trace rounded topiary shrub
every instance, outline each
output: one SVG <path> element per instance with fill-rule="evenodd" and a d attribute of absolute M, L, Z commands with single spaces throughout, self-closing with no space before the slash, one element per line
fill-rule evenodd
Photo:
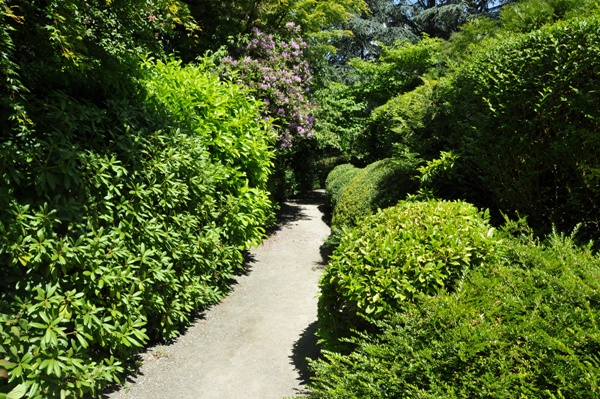
<path fill-rule="evenodd" d="M 319 334 L 327 349 L 345 349 L 340 344 L 339 339 L 350 335 L 351 329 L 364 330 L 371 326 L 360 314 L 364 314 L 375 320 L 383 319 L 402 308 L 403 304 L 413 301 L 421 295 L 435 295 L 441 290 L 451 291 L 469 268 L 481 266 L 492 254 L 496 240 L 493 235 L 493 229 L 488 223 L 487 213 L 482 213 L 472 205 L 462 202 L 432 201 L 416 202 L 405 201 L 361 221 L 357 227 L 345 231 L 340 244 L 332 255 L 329 264 L 320 281 L 319 316 L 321 327 Z"/>
<path fill-rule="evenodd" d="M 337 166 L 328 174 L 325 185 L 326 189 L 326 195 L 332 207 L 334 209 L 343 191 L 350 182 L 362 169 L 358 168 L 351 164 L 346 163 Z"/>
<path fill-rule="evenodd" d="M 317 377 L 312 379 L 311 398 L 330 399 L 357 398 L 385 398 L 456 399 L 460 398 L 545 399 L 587 399 L 598 398 L 600 332 L 597 321 L 600 317 L 600 258 L 587 248 L 576 248 L 571 239 L 554 235 L 545 246 L 525 245 L 506 240 L 502 244 L 504 256 L 501 261 L 470 273 L 458 291 L 425 298 L 417 303 L 408 304 L 382 327 L 382 333 L 374 336 L 356 338 L 356 350 L 348 355 L 326 353 L 325 358 L 312 365 Z"/>
<path fill-rule="evenodd" d="M 353 226 L 362 217 L 368 216 L 381 209 L 394 205 L 400 200 L 405 199 L 407 194 L 414 193 L 418 188 L 418 182 L 415 178 L 418 161 L 412 158 L 404 159 L 387 158 L 373 163 L 361 170 L 348 184 L 346 189 L 342 191 L 333 211 L 332 222 L 332 227 Z"/>

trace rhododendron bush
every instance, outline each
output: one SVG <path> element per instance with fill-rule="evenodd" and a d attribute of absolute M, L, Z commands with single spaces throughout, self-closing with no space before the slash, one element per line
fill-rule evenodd
<path fill-rule="evenodd" d="M 233 43 L 234 49 L 221 60 L 221 73 L 226 79 L 230 79 L 248 88 L 255 97 L 263 101 L 264 107 L 261 117 L 271 122 L 276 140 L 276 152 L 275 169 L 270 181 L 270 189 L 273 195 L 282 199 L 296 193 L 304 188 L 311 188 L 310 167 L 305 167 L 311 164 L 311 146 L 314 140 L 309 140 L 313 135 L 314 114 L 317 107 L 309 94 L 312 80 L 312 73 L 306 57 L 307 44 L 301 37 L 299 27 L 290 21 L 275 34 L 266 33 L 254 27 L 250 34 Z"/>
<path fill-rule="evenodd" d="M 281 149 L 290 148 L 296 140 L 313 135 L 313 128 L 315 104 L 311 100 L 309 95 L 312 76 L 308 62 L 305 57 L 306 42 L 300 37 L 300 28 L 290 21 L 281 32 L 275 35 L 262 32 L 258 28 L 254 28 L 249 36 L 241 40 L 234 55 L 223 58 L 224 74 L 253 90 L 257 97 L 263 100 L 266 104 L 264 118 L 272 119 L 279 134 L 278 144 Z"/>

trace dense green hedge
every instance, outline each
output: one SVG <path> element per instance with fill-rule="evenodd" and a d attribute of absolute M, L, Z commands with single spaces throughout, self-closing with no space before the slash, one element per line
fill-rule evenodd
<path fill-rule="evenodd" d="M 424 297 L 414 303 L 408 303 L 388 322 L 381 325 L 383 332 L 377 336 L 365 336 L 355 339 L 357 350 L 348 356 L 328 352 L 323 359 L 313 365 L 317 373 L 311 385 L 312 398 L 332 399 L 361 398 L 483 398 L 522 399 L 597 398 L 600 394 L 598 384 L 600 377 L 600 332 L 597 322 L 600 316 L 600 257 L 586 248 L 577 248 L 569 238 L 553 235 L 546 246 L 504 241 L 504 256 L 495 264 L 472 270 L 456 292 Z"/>
<path fill-rule="evenodd" d="M 448 86 L 437 80 L 430 78 L 424 78 L 423 84 L 411 91 L 398 94 L 383 105 L 373 110 L 367 124 L 367 132 L 374 152 L 382 158 L 393 156 L 406 150 L 420 154 L 423 158 L 428 159 L 435 157 L 440 150 L 437 137 L 442 136 L 447 130 L 444 118 L 440 118 L 440 109 L 448 94 L 446 90 Z"/>
<path fill-rule="evenodd" d="M 352 329 L 365 330 L 370 324 L 360 316 L 364 314 L 375 320 L 387 318 L 424 294 L 434 295 L 443 290 L 454 290 L 458 281 L 468 269 L 478 268 L 494 254 L 493 230 L 488 224 L 485 216 L 468 203 L 439 201 L 417 202 L 405 201 L 361 221 L 357 227 L 345 231 L 320 281 L 320 293 L 318 311 L 320 325 L 319 335 L 326 349 L 347 349 L 339 339 L 349 336 Z"/>
<path fill-rule="evenodd" d="M 446 47 L 452 52 L 448 67 L 423 78 L 423 84 L 410 92 L 400 93 L 372 112 L 366 131 L 375 154 L 381 158 L 393 156 L 400 151 L 418 153 L 425 160 L 436 159 L 442 151 L 454 153 L 459 157 L 452 174 L 430 182 L 431 189 L 447 198 L 462 198 L 483 208 L 490 208 L 493 214 L 527 215 L 530 225 L 545 235 L 555 224 L 561 231 L 571 231 L 576 224 L 582 223 L 582 233 L 597 237 L 600 211 L 600 166 L 594 150 L 597 146 L 600 115 L 597 105 L 598 67 L 600 63 L 600 51 L 595 44 L 600 40 L 600 24 L 597 4 L 575 2 L 571 0 L 551 1 L 529 0 L 504 9 L 500 26 L 488 21 L 467 25 L 467 32 L 456 35 Z M 558 22 L 551 22 L 564 15 L 581 15 L 577 18 Z M 456 50 L 462 46 L 469 50 Z"/>
<path fill-rule="evenodd" d="M 311 386 L 313 398 L 598 398 L 600 336 L 598 326 L 600 257 L 588 248 L 579 248 L 569 239 L 554 232 L 546 245 L 491 236 L 481 240 L 486 267 L 473 267 L 468 262 L 444 269 L 452 284 L 436 281 L 434 268 L 445 263 L 427 262 L 427 256 L 456 245 L 437 238 L 447 227 L 446 238 L 451 236 L 456 220 L 450 215 L 437 212 L 422 225 L 377 218 L 397 211 L 395 206 L 360 222 L 356 228 L 345 231 L 320 284 L 322 291 L 319 301 L 320 335 L 326 350 L 324 358 L 313 365 L 317 374 Z M 375 153 L 385 158 L 400 151 L 418 152 L 428 163 L 420 169 L 421 189 L 418 199 L 433 195 L 463 198 L 490 209 L 496 214 L 525 215 L 536 233 L 548 233 L 554 224 L 559 231 L 568 231 L 581 222 L 581 231 L 597 237 L 600 223 L 600 166 L 597 151 L 600 114 L 597 104 L 600 26 L 597 2 L 528 0 L 520 2 L 501 15 L 499 26 L 490 19 L 470 26 L 470 32 L 452 43 L 463 50 L 449 56 L 449 64 L 423 79 L 424 84 L 409 93 L 402 93 L 374 111 L 368 125 Z M 402 268 L 415 263 L 421 259 L 434 271 L 408 278 Z M 415 207 L 411 220 L 420 221 L 424 212 Z M 575 15 L 579 18 L 555 23 L 555 19 Z M 424 226 L 437 226 L 421 236 Z M 469 251 L 481 247 L 467 244 Z"/>
<path fill-rule="evenodd" d="M 334 210 L 343 192 L 352 179 L 360 172 L 361 168 L 358 168 L 351 164 L 342 164 L 335 167 L 327 176 L 325 184 L 326 196 L 332 209 Z"/>
<path fill-rule="evenodd" d="M 569 231 L 579 222 L 588 233 L 597 234 L 600 223 L 600 158 L 596 154 L 599 143 L 600 115 L 598 100 L 600 49 L 597 44 L 600 40 L 600 19 L 593 15 L 587 18 L 559 22 L 528 33 L 490 41 L 461 64 L 454 74 L 452 82 L 453 92 L 450 96 L 452 129 L 448 146 L 461 155 L 463 174 L 470 179 L 470 185 L 487 205 L 505 212 L 526 215 L 532 226 L 548 232 L 553 224 L 563 231 Z"/>
<path fill-rule="evenodd" d="M 374 162 L 358 172 L 341 192 L 333 210 L 332 221 L 332 227 L 353 226 L 359 219 L 370 215 L 381 209 L 391 206 L 417 190 L 419 184 L 416 179 L 418 160 L 413 158 L 397 159 L 390 158 Z"/>
<path fill-rule="evenodd" d="M 28 398 L 73 398 L 95 393 L 117 379 L 125 364 L 150 338 L 172 339 L 198 309 L 215 302 L 224 295 L 234 271 L 243 265 L 242 249 L 261 240 L 264 225 L 272 213 L 265 187 L 271 163 L 270 130 L 257 118 L 262 104 L 248 99 L 247 92 L 237 85 L 222 82 L 204 66 L 182 66 L 174 62 L 146 63 L 136 90 L 98 105 L 61 92 L 29 101 L 28 112 L 34 124 L 0 143 L 0 250 L 0 369 L 8 369 L 8 380 L 0 378 L 0 392 L 26 388 Z"/>

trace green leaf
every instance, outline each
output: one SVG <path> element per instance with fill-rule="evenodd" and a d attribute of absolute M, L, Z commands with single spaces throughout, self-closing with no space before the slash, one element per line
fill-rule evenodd
<path fill-rule="evenodd" d="M 0 367 L 2 367 L 8 370 L 9 370 L 16 366 L 16 364 L 4 359 L 0 359 Z"/>
<path fill-rule="evenodd" d="M 44 330 L 48 328 L 48 325 L 46 325 L 36 322 L 30 322 L 29 325 L 35 328 L 41 329 L 45 329 Z"/>
<path fill-rule="evenodd" d="M 6 399 L 21 399 L 27 392 L 27 388 L 26 384 L 22 383 L 24 384 L 20 384 L 17 386 L 6 395 Z"/>

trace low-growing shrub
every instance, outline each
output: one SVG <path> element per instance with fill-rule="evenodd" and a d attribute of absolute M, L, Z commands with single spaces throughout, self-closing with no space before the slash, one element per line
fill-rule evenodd
<path fill-rule="evenodd" d="M 352 329 L 365 330 L 370 324 L 360 315 L 364 314 L 374 320 L 383 319 L 400 310 L 404 306 L 422 295 L 434 295 L 444 290 L 452 291 L 468 269 L 479 267 L 493 255 L 496 240 L 493 236 L 493 230 L 487 222 L 487 215 L 478 211 L 475 207 L 467 203 L 438 201 L 416 202 L 405 201 L 363 220 L 355 228 L 346 230 L 320 281 L 319 318 L 321 325 L 319 335 L 326 349 L 347 349 L 339 340 L 344 337 L 348 337 Z"/>
<path fill-rule="evenodd" d="M 378 210 L 394 205 L 400 200 L 405 199 L 407 195 L 415 192 L 418 188 L 417 171 L 418 160 L 414 158 L 397 159 L 389 158 L 375 162 L 360 170 L 341 192 L 333 210 L 332 227 L 353 226 L 361 218 L 371 215 Z"/>
<path fill-rule="evenodd" d="M 511 242 L 506 248 L 504 260 L 488 267 L 471 271 L 458 291 L 423 298 L 415 304 L 408 303 L 388 321 L 380 324 L 383 331 L 380 335 L 355 337 L 356 351 L 349 355 L 326 353 L 325 358 L 313 364 L 316 375 L 311 386 L 312 398 L 328 399 L 363 398 L 423 398 L 436 399 L 481 398 L 516 399 L 558 398 L 590 399 L 599 397 L 600 363 L 600 331 L 598 325 L 600 314 L 600 257 L 586 248 L 577 248 L 569 238 L 553 235 L 546 247 Z"/>

